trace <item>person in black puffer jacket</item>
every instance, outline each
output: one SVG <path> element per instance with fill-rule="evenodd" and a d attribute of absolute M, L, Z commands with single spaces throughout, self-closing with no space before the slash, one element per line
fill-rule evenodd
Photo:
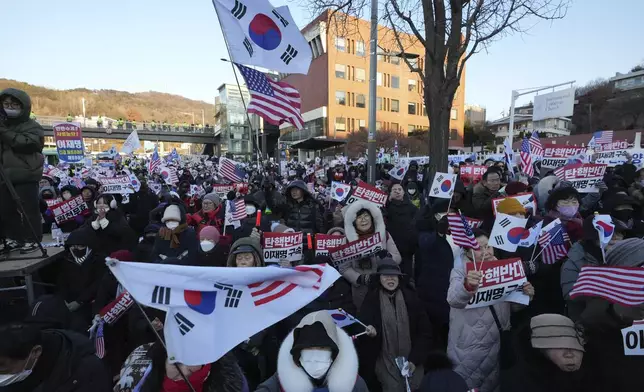
<path fill-rule="evenodd" d="M 305 183 L 301 180 L 295 180 L 289 184 L 286 190 L 286 204 L 284 210 L 284 215 L 285 225 L 292 228 L 297 232 L 301 231 L 305 233 L 323 233 L 323 217 L 318 204 L 311 195 Z"/>
<path fill-rule="evenodd" d="M 412 204 L 404 190 L 400 184 L 394 184 L 391 188 L 389 199 L 386 208 L 386 228 L 392 237 L 402 257 L 401 268 L 404 274 L 409 277 L 413 276 L 413 271 L 412 263 L 414 254 L 418 245 L 418 237 L 415 228 L 415 219 L 418 209 Z"/>

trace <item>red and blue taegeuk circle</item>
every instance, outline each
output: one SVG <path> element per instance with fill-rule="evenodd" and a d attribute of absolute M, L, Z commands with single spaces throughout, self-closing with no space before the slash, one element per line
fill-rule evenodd
<path fill-rule="evenodd" d="M 347 318 L 347 316 L 343 314 L 339 313 L 334 313 L 330 316 L 336 321 L 345 321 Z"/>
<path fill-rule="evenodd" d="M 206 315 L 211 314 L 215 310 L 217 291 L 210 292 L 194 291 L 188 290 L 184 290 L 184 299 L 189 308 L 199 313 Z"/>
<path fill-rule="evenodd" d="M 264 14 L 257 14 L 252 20 L 249 25 L 249 35 L 252 41 L 261 48 L 268 51 L 276 49 L 281 44 L 282 34 L 276 23 L 271 18 Z"/>
<path fill-rule="evenodd" d="M 398 176 L 402 176 L 404 174 L 405 170 L 404 168 L 399 168 L 396 173 Z"/>
<path fill-rule="evenodd" d="M 452 183 L 450 180 L 445 180 L 441 183 L 440 187 L 443 192 L 447 192 L 451 189 Z"/>
<path fill-rule="evenodd" d="M 524 229 L 520 227 L 516 227 L 511 229 L 507 232 L 507 237 L 509 241 L 513 244 L 517 244 L 523 239 L 527 238 L 528 234 L 529 236 L 529 231 Z"/>
<path fill-rule="evenodd" d="M 597 220 L 596 223 L 597 226 L 600 226 L 603 230 L 604 239 L 609 237 L 612 236 L 614 229 L 615 228 L 605 222 L 600 220 Z"/>
<path fill-rule="evenodd" d="M 343 188 L 336 188 L 335 192 L 337 196 L 343 196 L 345 191 L 344 190 Z"/>

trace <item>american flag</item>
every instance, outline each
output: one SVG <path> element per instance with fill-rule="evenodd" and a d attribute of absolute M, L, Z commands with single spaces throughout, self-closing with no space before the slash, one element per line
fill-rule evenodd
<path fill-rule="evenodd" d="M 566 243 L 569 239 L 569 237 L 561 223 L 557 223 L 551 228 L 546 227 L 547 230 L 541 234 L 538 240 L 539 244 L 543 250 L 542 253 L 542 260 L 544 264 L 553 264 L 563 257 L 567 256 L 568 250 Z"/>
<path fill-rule="evenodd" d="M 222 157 L 221 157 L 219 161 L 219 168 L 218 172 L 221 177 L 223 177 L 232 182 L 242 182 L 246 174 L 241 164 L 235 161 Z"/>
<path fill-rule="evenodd" d="M 154 153 L 153 154 L 151 158 L 151 160 L 149 164 L 149 171 L 150 173 L 154 173 L 156 169 L 160 166 L 161 162 L 160 157 L 158 151 L 158 146 L 155 145 Z"/>
<path fill-rule="evenodd" d="M 96 355 L 97 357 L 102 359 L 105 355 L 105 351 L 104 332 L 103 330 L 104 326 L 104 321 L 102 320 L 100 321 L 99 321 L 95 338 L 95 345 Z"/>
<path fill-rule="evenodd" d="M 565 180 L 565 170 L 566 170 L 571 167 L 567 165 L 558 168 L 553 171 L 553 174 L 560 180 Z"/>
<path fill-rule="evenodd" d="M 243 198 L 238 198 L 233 201 L 229 201 L 229 208 L 231 216 L 231 220 L 234 221 L 243 219 L 247 217 L 247 214 Z"/>
<path fill-rule="evenodd" d="M 611 130 L 609 131 L 598 131 L 593 133 L 592 141 L 596 144 L 608 144 L 612 143 L 613 139 L 613 131 Z"/>
<path fill-rule="evenodd" d="M 248 285 L 251 290 L 251 296 L 253 299 L 255 306 L 258 306 L 266 304 L 283 297 L 297 287 L 299 282 L 296 279 L 291 281 L 272 281 L 260 282 Z M 306 274 L 309 276 L 302 276 L 302 283 L 306 283 L 312 278 L 317 280 L 312 287 L 316 289 L 320 289 L 320 284 L 322 279 L 325 266 L 319 265 L 303 266 L 299 266 L 292 268 L 300 272 L 311 272 L 314 274 Z"/>
<path fill-rule="evenodd" d="M 248 105 L 248 112 L 257 114 L 273 125 L 280 125 L 283 123 L 290 123 L 299 130 L 303 129 L 304 121 L 300 113 L 301 107 L 301 101 L 299 92 L 294 88 L 286 83 L 273 81 L 264 74 L 260 72 L 236 63 L 245 81 L 251 96 L 251 99 Z"/>
<path fill-rule="evenodd" d="M 609 302 L 631 307 L 640 305 L 644 303 L 644 269 L 639 267 L 614 267 L 602 266 L 598 267 L 588 266 L 583 266 L 577 280 L 570 292 L 570 298 L 586 296 L 603 298 Z"/>
<path fill-rule="evenodd" d="M 544 150 L 540 141 L 537 131 L 534 131 L 529 139 L 530 149 L 532 155 L 538 157 L 543 157 L 544 151 Z"/>
<path fill-rule="evenodd" d="M 475 237 L 470 226 L 465 218 L 459 213 L 448 213 L 448 221 L 452 237 L 454 244 L 466 248 L 471 248 L 475 250 L 479 250 L 480 246 Z"/>
<path fill-rule="evenodd" d="M 534 174 L 534 168 L 532 164 L 532 161 L 530 149 L 530 144 L 528 138 L 524 136 L 521 146 L 520 151 L 520 155 L 521 163 L 523 168 L 523 172 L 531 178 Z"/>

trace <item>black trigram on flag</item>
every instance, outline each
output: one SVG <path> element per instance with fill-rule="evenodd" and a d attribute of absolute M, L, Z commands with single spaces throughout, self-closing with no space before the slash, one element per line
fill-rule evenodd
<path fill-rule="evenodd" d="M 184 316 L 180 313 L 175 313 L 174 318 L 178 325 L 181 334 L 184 335 L 191 331 L 194 326 L 194 324 Z"/>
<path fill-rule="evenodd" d="M 213 286 L 219 290 L 223 290 L 227 292 L 225 303 L 225 308 L 236 308 L 239 306 L 239 302 L 243 293 L 243 290 L 234 289 L 232 285 L 218 283 Z"/>
<path fill-rule="evenodd" d="M 291 60 L 297 56 L 298 52 L 298 51 L 289 44 L 286 49 L 284 53 L 282 54 L 280 58 L 284 63 L 288 65 L 289 64 Z"/>
<path fill-rule="evenodd" d="M 441 175 L 440 175 L 435 179 L 440 182 L 442 181 L 444 177 Z"/>
<path fill-rule="evenodd" d="M 282 23 L 284 27 L 286 27 L 290 24 L 289 23 L 284 17 L 282 17 L 274 8 L 272 12 L 275 17 Z"/>
<path fill-rule="evenodd" d="M 440 193 L 439 189 L 436 187 L 434 188 L 433 189 L 433 193 L 436 194 Z"/>
<path fill-rule="evenodd" d="M 504 244 L 504 240 L 502 235 L 498 235 L 494 237 L 497 245 L 502 245 Z"/>
<path fill-rule="evenodd" d="M 152 294 L 151 303 L 165 305 L 169 305 L 170 301 L 171 289 L 166 287 L 156 286 L 155 287 Z"/>
<path fill-rule="evenodd" d="M 505 228 L 506 227 L 511 224 L 510 220 L 507 218 L 505 218 L 499 222 L 500 225 Z"/>
<path fill-rule="evenodd" d="M 243 18 L 247 11 L 247 6 L 242 3 L 238 0 L 235 0 L 235 4 L 231 12 L 234 17 L 238 19 L 239 19 Z"/>
<path fill-rule="evenodd" d="M 245 37 L 243 41 L 243 44 L 244 46 L 247 50 L 250 56 L 252 57 L 254 50 L 251 43 L 247 37 Z"/>

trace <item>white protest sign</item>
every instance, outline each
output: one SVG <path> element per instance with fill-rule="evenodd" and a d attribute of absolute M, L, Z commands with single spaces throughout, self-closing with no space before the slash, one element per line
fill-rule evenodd
<path fill-rule="evenodd" d="M 380 207 L 384 207 L 387 201 L 388 197 L 386 193 L 375 187 L 365 182 L 361 181 L 355 189 L 351 195 L 345 205 L 351 204 L 359 199 L 365 200 L 372 203 L 376 204 Z"/>
<path fill-rule="evenodd" d="M 624 348 L 624 356 L 640 356 L 644 355 L 644 320 L 641 321 L 634 321 L 632 326 L 621 330 L 623 338 Z"/>
<path fill-rule="evenodd" d="M 340 247 L 346 243 L 346 236 L 341 235 L 317 234 L 315 234 L 315 255 L 329 255 L 329 249 Z"/>
<path fill-rule="evenodd" d="M 527 281 L 521 259 L 517 258 L 510 259 L 489 261 L 483 261 L 480 269 L 483 274 L 483 278 L 476 293 L 471 299 L 465 309 L 485 307 L 503 302 L 512 302 L 527 305 L 530 297 L 523 293 L 522 288 L 523 284 Z M 466 267 L 466 273 L 474 269 L 474 264 L 470 262 Z"/>
<path fill-rule="evenodd" d="M 596 187 L 596 183 L 602 181 L 607 167 L 605 164 L 577 164 L 573 165 L 567 165 L 561 168 L 556 169 L 554 173 L 560 180 L 572 183 L 573 187 L 581 193 L 596 193 L 600 190 Z"/>
<path fill-rule="evenodd" d="M 371 256 L 381 251 L 383 248 L 382 240 L 379 232 L 376 232 L 375 234 L 347 243 L 336 248 L 329 249 L 329 254 L 332 260 L 332 264 L 337 270 L 342 265 L 349 262 Z"/>
<path fill-rule="evenodd" d="M 102 185 L 100 189 L 100 193 L 116 194 L 135 193 L 134 187 L 131 182 L 130 176 L 124 175 L 115 177 L 111 178 L 105 177 L 100 177 L 99 181 Z"/>
<path fill-rule="evenodd" d="M 588 148 L 586 147 L 563 146 L 554 144 L 544 145 L 544 154 L 541 163 L 542 170 L 555 169 L 564 166 L 568 163 L 569 158 L 586 154 Z"/>
<path fill-rule="evenodd" d="M 262 246 L 265 263 L 278 263 L 285 260 L 290 262 L 293 265 L 302 259 L 303 245 L 303 232 L 299 232 L 295 233 L 263 233 Z"/>
<path fill-rule="evenodd" d="M 595 163 L 608 165 L 608 167 L 614 167 L 623 164 L 627 162 L 627 154 L 631 155 L 632 162 L 636 167 L 641 167 L 644 162 L 644 149 L 638 148 L 634 148 L 632 149 L 624 149 L 609 151 L 605 151 L 599 152 L 594 154 L 593 158 Z"/>

